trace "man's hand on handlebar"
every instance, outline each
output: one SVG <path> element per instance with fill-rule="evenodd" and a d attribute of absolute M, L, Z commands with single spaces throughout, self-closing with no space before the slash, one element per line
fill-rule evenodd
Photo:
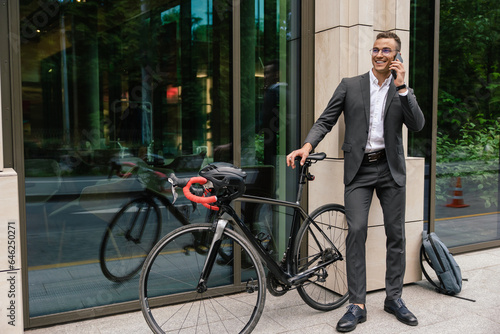
<path fill-rule="evenodd" d="M 287 154 L 286 160 L 287 166 L 291 166 L 293 170 L 295 167 L 295 160 L 299 158 L 300 158 L 300 165 L 303 166 L 306 160 L 313 148 L 311 144 L 309 143 L 305 143 L 303 147 L 297 150 L 292 151 L 288 156 Z"/>

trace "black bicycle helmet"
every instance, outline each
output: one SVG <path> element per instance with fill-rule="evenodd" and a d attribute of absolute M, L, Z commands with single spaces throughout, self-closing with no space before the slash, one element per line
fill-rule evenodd
<path fill-rule="evenodd" d="M 208 165 L 201 169 L 199 173 L 200 175 L 210 181 L 213 185 L 215 191 L 215 195 L 220 199 L 223 199 L 229 201 L 234 199 L 242 195 L 246 189 L 245 181 L 246 177 L 246 172 L 229 163 L 219 162 L 208 164 Z"/>

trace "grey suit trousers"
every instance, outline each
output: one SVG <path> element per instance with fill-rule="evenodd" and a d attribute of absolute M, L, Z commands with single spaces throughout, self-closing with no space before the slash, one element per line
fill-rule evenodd
<path fill-rule="evenodd" d="M 386 276 L 385 280 L 387 300 L 394 300 L 401 297 L 405 270 L 405 232 L 404 228 L 405 214 L 405 186 L 398 185 L 393 179 L 386 158 L 375 162 L 362 164 L 353 181 L 345 186 L 345 199 L 346 217 L 348 225 L 348 235 L 346 241 L 347 273 L 350 303 L 366 303 L 366 253 L 365 244 L 367 237 L 368 215 L 374 191 L 380 201 L 383 212 L 385 232 L 387 237 Z"/>

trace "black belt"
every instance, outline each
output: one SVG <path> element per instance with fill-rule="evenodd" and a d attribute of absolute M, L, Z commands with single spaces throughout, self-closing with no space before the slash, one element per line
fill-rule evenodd
<path fill-rule="evenodd" d="M 385 155 L 385 150 L 381 150 L 381 151 L 366 153 L 363 158 L 363 163 L 373 163 L 383 158 L 385 158 L 386 154 Z"/>

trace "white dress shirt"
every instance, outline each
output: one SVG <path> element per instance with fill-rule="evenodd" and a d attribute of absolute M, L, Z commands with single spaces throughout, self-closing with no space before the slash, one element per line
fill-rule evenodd
<path fill-rule="evenodd" d="M 388 91 L 392 78 L 392 74 L 385 80 L 381 86 L 378 85 L 378 80 L 373 73 L 371 69 L 369 72 L 370 78 L 370 117 L 368 138 L 365 150 L 365 153 L 375 152 L 385 149 L 384 134 L 384 114 Z M 408 94 L 408 90 L 404 91 L 406 92 L 398 94 L 401 96 L 405 96 Z"/>
<path fill-rule="evenodd" d="M 373 73 L 371 69 L 369 72 L 370 78 L 370 113 L 369 130 L 367 144 L 365 149 L 365 153 L 375 152 L 385 149 L 384 136 L 384 111 L 386 103 L 388 90 L 392 79 L 391 75 L 385 80 L 381 86 L 378 85 L 378 80 Z"/>

